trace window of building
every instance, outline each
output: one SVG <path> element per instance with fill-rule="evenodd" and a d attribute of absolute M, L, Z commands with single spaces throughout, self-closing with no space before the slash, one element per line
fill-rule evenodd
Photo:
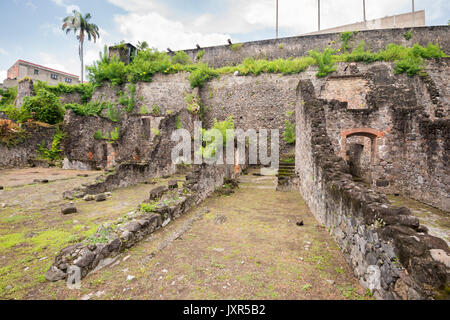
<path fill-rule="evenodd" d="M 65 82 L 68 83 L 72 83 L 72 79 L 69 78 L 65 78 Z"/>
<path fill-rule="evenodd" d="M 55 80 L 58 80 L 58 75 L 54 74 L 51 74 L 51 78 Z"/>
<path fill-rule="evenodd" d="M 39 70 L 38 69 L 34 69 L 34 75 L 38 75 L 39 74 Z"/>

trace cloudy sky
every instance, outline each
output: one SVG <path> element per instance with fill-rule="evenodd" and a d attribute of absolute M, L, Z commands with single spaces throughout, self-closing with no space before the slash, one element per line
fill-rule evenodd
<path fill-rule="evenodd" d="M 225 44 L 229 38 L 236 42 L 275 38 L 275 0 L 0 0 L 0 83 L 6 76 L 6 71 L 18 58 L 75 74 L 80 74 L 76 37 L 72 34 L 66 35 L 61 29 L 62 19 L 74 9 L 91 13 L 93 17 L 92 21 L 100 27 L 101 37 L 98 42 L 86 44 L 85 60 L 88 65 L 98 58 L 99 53 L 105 44 L 111 45 L 122 40 L 133 43 L 145 40 L 153 47 L 163 50 L 168 49 L 191 49 L 198 43 L 202 46 Z M 317 30 L 317 0 L 279 0 L 280 12 L 280 36 L 284 37 L 297 35 Z M 356 22 L 362 20 L 362 0 L 322 0 L 322 29 Z M 405 13 L 411 10 L 411 0 L 366 0 L 367 20 L 395 14 Z M 425 9 L 427 25 L 439 25 L 446 24 L 450 18 L 450 0 L 415 0 L 417 10 Z"/>

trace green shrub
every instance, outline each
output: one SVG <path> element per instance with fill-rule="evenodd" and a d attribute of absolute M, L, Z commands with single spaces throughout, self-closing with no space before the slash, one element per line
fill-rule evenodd
<path fill-rule="evenodd" d="M 357 32 L 353 32 L 350 31 L 346 32 L 342 32 L 340 35 L 341 40 L 343 44 L 342 49 L 344 49 L 344 51 L 348 51 L 351 47 L 350 48 L 349 42 L 352 41 L 353 37 Z"/>
<path fill-rule="evenodd" d="M 129 114 L 130 113 L 134 110 L 135 104 L 135 100 L 136 84 L 132 83 L 128 85 L 128 88 L 129 94 L 128 94 L 121 92 L 118 101 L 119 104 L 126 106 L 126 110 Z"/>
<path fill-rule="evenodd" d="M 235 51 L 236 52 L 241 50 L 243 46 L 243 44 L 242 43 L 239 43 L 235 44 L 231 44 L 229 47 L 231 51 Z"/>
<path fill-rule="evenodd" d="M 87 69 L 89 72 L 89 78 L 91 82 L 95 84 L 100 85 L 105 81 L 109 80 L 113 85 L 119 85 L 125 83 L 127 80 L 127 67 L 117 56 L 113 56 L 110 60 L 107 54 L 107 50 L 105 50 L 104 54 L 99 61 L 95 62 L 92 66 L 88 66 Z"/>
<path fill-rule="evenodd" d="M 157 117 L 161 115 L 161 111 L 158 105 L 154 104 L 152 107 L 152 114 Z"/>
<path fill-rule="evenodd" d="M 295 124 L 293 124 L 288 120 L 286 120 L 285 123 L 285 129 L 283 133 L 283 139 L 286 143 L 291 144 L 295 144 L 296 140 Z"/>
<path fill-rule="evenodd" d="M 326 48 L 323 52 L 320 52 L 316 50 L 313 50 L 309 51 L 310 56 L 315 59 L 315 63 L 319 68 L 319 72 L 317 73 L 317 77 L 324 77 L 330 73 L 331 73 L 337 70 L 334 66 L 333 56 L 336 52 L 336 51 L 330 48 Z"/>
<path fill-rule="evenodd" d="M 94 139 L 99 140 L 104 140 L 105 138 L 100 130 L 97 130 L 94 134 Z"/>
<path fill-rule="evenodd" d="M 205 82 L 211 79 L 219 76 L 218 72 L 208 66 L 208 64 L 199 63 L 198 65 L 197 63 L 196 69 L 192 71 L 191 75 L 189 77 L 191 88 L 202 87 Z"/>
<path fill-rule="evenodd" d="M 24 109 L 20 109 L 16 107 L 13 105 L 7 105 L 9 106 L 4 106 L 0 107 L 0 111 L 6 112 L 5 113 L 9 119 L 16 121 L 20 123 L 23 123 L 33 118 L 31 113 Z"/>
<path fill-rule="evenodd" d="M 117 106 L 114 105 L 110 103 L 109 102 L 107 106 L 108 110 L 106 117 L 107 118 L 112 121 L 114 122 L 118 122 L 120 119 L 120 112 Z"/>
<path fill-rule="evenodd" d="M 182 124 L 181 120 L 179 116 L 177 116 L 176 119 L 176 129 L 182 129 Z"/>
<path fill-rule="evenodd" d="M 196 59 L 199 61 L 201 61 L 205 53 L 205 51 L 203 50 L 199 50 L 201 51 L 198 51 Z"/>
<path fill-rule="evenodd" d="M 73 110 L 77 115 L 84 116 L 99 116 L 103 110 L 108 108 L 112 104 L 109 102 L 101 102 L 97 101 L 91 102 L 93 101 L 90 102 L 82 105 L 74 103 L 70 104 L 66 104 L 64 107 L 66 110 L 69 109 Z"/>
<path fill-rule="evenodd" d="M 413 31 L 411 28 L 409 31 L 404 34 L 404 38 L 407 40 L 411 40 L 413 32 Z"/>
<path fill-rule="evenodd" d="M 147 115 L 149 113 L 147 108 L 146 106 L 142 106 L 140 109 L 140 112 L 138 112 L 142 115 Z"/>
<path fill-rule="evenodd" d="M 35 93 L 41 89 L 45 89 L 53 93 L 58 96 L 65 94 L 79 93 L 81 97 L 82 103 L 88 103 L 91 99 L 96 86 L 94 83 L 82 83 L 75 85 L 70 85 L 63 83 L 59 83 L 55 86 L 48 85 L 48 82 L 38 81 L 34 82 L 33 86 Z"/>
<path fill-rule="evenodd" d="M 192 63 L 192 62 L 189 56 L 183 51 L 179 51 L 175 53 L 175 54 L 171 59 L 173 64 L 187 65 Z"/>
<path fill-rule="evenodd" d="M 61 154 L 60 143 L 61 141 L 65 136 L 63 132 L 57 132 L 54 137 L 50 148 L 46 148 L 45 145 L 38 145 L 39 151 L 39 155 L 41 158 L 53 161 L 57 160 L 61 160 Z"/>
<path fill-rule="evenodd" d="M 113 130 L 110 134 L 110 139 L 113 141 L 117 141 L 120 137 L 120 129 L 117 127 L 115 127 L 114 132 Z"/>
<path fill-rule="evenodd" d="M 162 132 L 158 129 L 154 128 L 152 128 L 152 131 L 155 136 L 159 136 L 161 133 Z"/>
<path fill-rule="evenodd" d="M 45 89 L 40 89 L 35 96 L 31 96 L 25 97 L 23 103 L 22 108 L 31 114 L 35 120 L 46 123 L 51 124 L 55 124 L 60 122 L 63 120 L 65 111 L 59 101 L 58 97 L 54 94 Z"/>
<path fill-rule="evenodd" d="M 0 97 L 1 95 L 0 103 L 0 107 L 4 106 L 13 105 L 15 104 L 17 96 L 17 86 L 14 87 L 4 90 L 0 88 Z"/>

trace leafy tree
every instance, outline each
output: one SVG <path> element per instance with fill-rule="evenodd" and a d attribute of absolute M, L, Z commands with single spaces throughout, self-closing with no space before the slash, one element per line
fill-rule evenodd
<path fill-rule="evenodd" d="M 73 15 L 64 18 L 63 23 L 62 29 L 66 31 L 66 35 L 67 34 L 72 31 L 75 33 L 79 42 L 79 55 L 81 63 L 81 83 L 84 79 L 84 42 L 87 36 L 88 41 L 94 40 L 94 43 L 100 36 L 99 32 L 99 28 L 97 25 L 89 23 L 89 21 L 92 17 L 90 13 L 88 13 L 84 16 L 79 12 L 77 10 L 73 10 Z"/>

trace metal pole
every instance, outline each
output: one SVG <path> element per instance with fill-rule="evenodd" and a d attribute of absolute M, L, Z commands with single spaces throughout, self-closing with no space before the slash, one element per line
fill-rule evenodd
<path fill-rule="evenodd" d="M 366 7 L 365 0 L 363 0 L 363 10 L 364 22 L 368 21 L 366 19 Z"/>
<path fill-rule="evenodd" d="M 318 0 L 318 31 L 322 30 L 321 29 L 320 13 L 320 0 Z"/>
<path fill-rule="evenodd" d="M 413 27 L 415 27 L 415 2 L 416 1 L 412 0 L 412 6 L 413 22 Z"/>
<path fill-rule="evenodd" d="M 276 37 L 278 40 L 279 32 L 279 8 L 278 4 L 279 6 L 278 0 L 276 0 Z"/>

